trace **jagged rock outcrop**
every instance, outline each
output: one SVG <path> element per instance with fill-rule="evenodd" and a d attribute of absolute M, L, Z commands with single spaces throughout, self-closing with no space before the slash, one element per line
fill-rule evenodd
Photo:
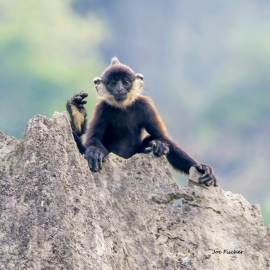
<path fill-rule="evenodd" d="M 241 195 L 223 191 L 220 187 L 207 187 L 197 184 L 198 173 L 191 170 L 189 186 L 177 186 L 172 180 L 165 157 L 158 158 L 151 155 L 138 154 L 127 160 L 123 159 L 111 154 L 102 171 L 97 173 L 90 172 L 86 161 L 79 153 L 74 142 L 66 113 L 55 113 L 51 120 L 39 115 L 30 120 L 21 140 L 0 133 L 0 269 L 65 269 L 109 269 L 137 270 L 150 269 L 253 269 L 270 269 L 270 251 L 269 230 L 264 225 L 259 205 L 250 205 Z M 227 253 L 236 250 L 235 254 Z"/>

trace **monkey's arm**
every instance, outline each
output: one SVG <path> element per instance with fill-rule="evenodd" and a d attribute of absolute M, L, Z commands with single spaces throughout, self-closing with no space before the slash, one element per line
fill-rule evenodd
<path fill-rule="evenodd" d="M 72 98 L 67 101 L 66 108 L 69 113 L 71 120 L 70 122 L 72 127 L 74 140 L 76 141 L 78 148 L 81 154 L 85 153 L 85 148 L 82 141 L 82 137 L 86 130 L 87 124 L 87 120 L 86 118 L 87 114 L 84 105 L 88 102 L 83 99 L 89 95 L 86 93 L 82 92 L 78 94 L 75 94 Z"/>
<path fill-rule="evenodd" d="M 204 174 L 200 179 L 200 183 L 203 183 L 208 186 L 212 184 L 217 187 L 217 181 L 212 168 L 208 165 L 200 164 L 190 156 L 168 136 L 165 126 L 153 103 L 150 99 L 145 99 L 145 103 L 142 109 L 144 122 L 144 127 L 150 136 L 146 138 L 143 142 L 143 144 L 151 143 L 154 140 L 160 141 L 164 144 L 169 148 L 167 155 L 167 159 L 174 169 L 178 170 L 186 174 L 189 174 L 190 167 L 193 166 L 200 172 Z"/>
<path fill-rule="evenodd" d="M 108 154 L 108 151 L 102 143 L 102 140 L 105 130 L 107 124 L 106 119 L 106 115 L 103 108 L 104 103 L 100 102 L 96 106 L 91 120 L 89 124 L 85 145 L 86 149 L 85 154 L 85 159 L 87 159 L 89 166 L 92 171 L 98 171 L 103 168 L 102 167 L 102 162 L 105 161 Z"/>

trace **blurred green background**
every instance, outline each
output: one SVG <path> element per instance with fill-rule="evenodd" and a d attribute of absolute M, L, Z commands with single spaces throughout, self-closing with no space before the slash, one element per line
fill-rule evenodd
<path fill-rule="evenodd" d="M 214 168 L 223 189 L 242 194 L 252 204 L 259 203 L 266 223 L 270 223 L 270 43 L 270 0 L 237 0 L 231 1 L 207 0 L 147 0 L 119 1 L 75 0 L 40 0 L 8 1 L 0 0 L 0 129 L 6 134 L 20 138 L 29 119 L 38 113 L 51 117 L 54 111 L 65 111 L 65 101 L 75 93 L 85 91 L 89 93 L 87 108 L 90 114 L 97 97 L 93 84 L 93 78 L 100 75 L 113 56 L 117 56 L 121 62 L 130 66 L 137 72 L 144 74 L 145 94 L 151 96 L 164 120 L 171 136 L 189 153 L 200 162 L 211 164 Z M 187 178 L 173 172 L 174 180 L 181 184 L 187 184 Z"/>

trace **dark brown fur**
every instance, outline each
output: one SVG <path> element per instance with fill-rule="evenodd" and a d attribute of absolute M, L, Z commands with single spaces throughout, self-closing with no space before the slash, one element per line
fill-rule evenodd
<path fill-rule="evenodd" d="M 159 155 L 166 154 L 168 160 L 175 170 L 188 174 L 191 166 L 195 166 L 203 175 L 200 179 L 201 183 L 208 185 L 212 184 L 217 185 L 217 181 L 209 165 L 200 164 L 192 158 L 171 139 L 168 135 L 165 126 L 152 101 L 149 97 L 143 96 L 136 91 L 132 95 L 131 103 L 123 104 L 129 99 L 119 102 L 113 100 L 114 95 L 111 91 L 106 94 L 107 86 L 111 76 L 118 74 L 129 77 L 133 83 L 138 79 L 142 81 L 144 77 L 140 74 L 136 74 L 128 67 L 123 65 L 114 57 L 111 64 L 104 72 L 101 79 L 97 77 L 95 80 L 97 91 L 102 90 L 104 99 L 100 100 L 95 107 L 93 115 L 88 127 L 85 145 L 77 141 L 80 152 L 85 154 L 85 158 L 88 160 L 91 170 L 96 171 L 100 170 L 102 166 L 102 162 L 105 160 L 108 153 L 112 152 L 124 158 L 128 158 L 137 153 L 145 153 L 147 148 L 152 145 L 154 154 Z M 130 88 L 126 89 L 129 95 L 134 87 L 140 88 L 140 84 L 135 84 Z M 68 104 L 75 104 L 72 99 L 79 98 L 75 95 L 68 103 L 67 107 L 70 113 L 71 108 L 68 107 Z M 86 93 L 82 93 L 81 106 L 86 103 L 83 99 Z M 153 145 L 158 145 L 159 150 L 155 151 Z M 144 131 L 150 135 L 144 138 Z M 112 88 L 114 92 L 116 88 Z M 105 99 L 109 96 L 109 100 Z"/>
<path fill-rule="evenodd" d="M 190 157 L 178 146 L 171 140 L 167 134 L 165 126 L 155 108 L 152 101 L 149 97 L 140 96 L 132 105 L 124 109 L 113 107 L 108 104 L 104 101 L 100 101 L 96 106 L 91 122 L 90 122 L 85 145 L 86 148 L 92 146 L 100 148 L 105 155 L 111 152 L 127 159 L 137 153 L 141 153 L 148 146 L 148 142 L 152 140 L 158 140 L 169 146 L 169 152 L 167 155 L 168 160 L 174 168 L 188 174 L 190 167 L 199 163 Z M 143 137 L 143 132 L 144 128 L 150 135 L 145 140 Z"/>

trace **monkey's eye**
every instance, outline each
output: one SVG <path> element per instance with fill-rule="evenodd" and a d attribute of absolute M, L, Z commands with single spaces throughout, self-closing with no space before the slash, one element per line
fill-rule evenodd
<path fill-rule="evenodd" d="M 122 82 L 124 86 L 128 86 L 130 83 L 131 82 L 127 79 L 123 79 Z"/>
<path fill-rule="evenodd" d="M 116 82 L 115 81 L 111 81 L 107 84 L 112 87 L 116 85 Z"/>

